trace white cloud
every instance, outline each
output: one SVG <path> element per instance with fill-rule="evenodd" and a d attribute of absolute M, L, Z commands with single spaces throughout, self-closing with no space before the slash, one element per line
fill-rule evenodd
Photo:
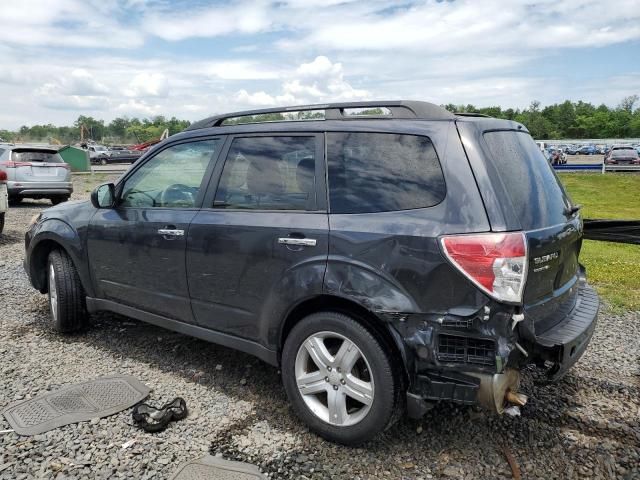
<path fill-rule="evenodd" d="M 135 75 L 129 84 L 128 88 L 124 92 L 127 97 L 167 97 L 169 93 L 169 83 L 166 76 L 162 73 L 153 73 L 146 72 Z"/>
<path fill-rule="evenodd" d="M 151 13 L 144 19 L 143 27 L 146 32 L 167 40 L 174 41 L 197 37 L 213 37 L 235 33 L 248 34 L 261 32 L 269 29 L 272 23 L 269 17 L 266 2 L 237 2 L 229 5 L 223 4 L 197 9 L 189 9 L 185 12 L 176 12 L 169 9 L 161 9 L 157 12 Z"/>
<path fill-rule="evenodd" d="M 502 0 L 408 0 L 402 3 L 391 0 L 232 0 L 228 2 L 200 2 L 186 9 L 186 3 L 162 0 L 26 0 L 0 4 L 0 63 L 4 69 L 0 77 L 0 128 L 12 128 L 31 123 L 70 123 L 80 112 L 108 120 L 118 115 L 144 116 L 160 114 L 194 120 L 211 113 L 238 110 L 242 108 L 378 98 L 416 98 L 442 103 L 465 103 L 525 107 L 533 98 L 548 103 L 569 98 L 616 105 L 623 96 L 640 92 L 640 80 L 631 47 L 640 43 L 640 0 L 524 0 L 517 2 Z M 574 48 L 582 55 L 593 51 L 594 62 L 579 73 L 567 73 Z M 604 45 L 612 55 L 602 66 L 597 59 Z M 617 44 L 622 51 L 631 52 L 626 62 L 615 59 Z"/>
<path fill-rule="evenodd" d="M 358 100 L 369 98 L 371 94 L 368 90 L 353 88 L 344 78 L 342 63 L 332 63 L 326 56 L 318 56 L 312 62 L 299 65 L 291 79 L 283 82 L 281 88 L 281 93 L 274 95 L 261 91 L 250 93 L 243 89 L 236 93 L 235 98 L 240 104 L 255 106 L 283 105 L 297 103 L 316 103 L 325 101 Z"/>
<path fill-rule="evenodd" d="M 235 60 L 232 61 L 204 62 L 198 65 L 194 65 L 194 68 L 207 75 L 216 77 L 227 80 L 265 80 L 278 78 L 280 74 L 275 69 L 269 68 L 262 64 L 255 61 Z"/>
<path fill-rule="evenodd" d="M 166 112 L 161 105 L 157 104 L 151 105 L 143 100 L 129 99 L 127 102 L 119 104 L 115 109 L 118 114 L 130 116 L 137 116 L 150 117 L 164 113 Z"/>
<path fill-rule="evenodd" d="M 24 0 L 19 2 L 1 2 L 0 11 L 0 42 L 11 45 L 56 47 L 61 46 L 77 48 L 132 48 L 142 46 L 144 37 L 136 28 L 122 26 L 114 18 L 119 4 L 94 0 L 57 0 L 53 2 L 48 0 Z"/>
<path fill-rule="evenodd" d="M 74 109 L 81 110 L 87 110 L 102 109 L 108 107 L 109 103 L 105 96 L 109 93 L 108 87 L 95 79 L 94 75 L 83 69 L 77 68 L 59 75 L 55 80 L 44 83 L 35 90 L 35 95 L 41 104 L 50 108 L 68 110 Z"/>

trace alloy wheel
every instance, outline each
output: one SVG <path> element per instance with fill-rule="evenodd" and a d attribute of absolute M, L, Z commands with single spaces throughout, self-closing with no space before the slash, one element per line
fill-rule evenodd
<path fill-rule="evenodd" d="M 298 389 L 307 407 L 320 419 L 330 424 L 343 427 L 357 424 L 367 416 L 374 399 L 375 387 L 369 362 L 356 344 L 343 335 L 328 330 L 310 335 L 302 344 L 298 350 L 295 363 L 295 373 Z"/>

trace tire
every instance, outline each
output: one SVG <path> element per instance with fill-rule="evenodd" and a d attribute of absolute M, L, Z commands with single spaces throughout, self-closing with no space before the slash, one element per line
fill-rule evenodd
<path fill-rule="evenodd" d="M 70 333 L 78 331 L 87 324 L 86 296 L 76 269 L 70 257 L 63 250 L 53 250 L 49 255 L 47 267 L 48 297 L 53 329 L 61 333 Z"/>
<path fill-rule="evenodd" d="M 63 195 L 59 196 L 55 196 L 50 198 L 50 200 L 53 205 L 57 205 L 58 204 L 69 200 L 70 196 L 66 195 Z"/>
<path fill-rule="evenodd" d="M 5 222 L 5 212 L 1 212 L 3 213 L 0 213 L 0 234 L 2 234 L 4 228 Z"/>
<path fill-rule="evenodd" d="M 383 344 L 365 327 L 350 317 L 336 312 L 319 312 L 305 318 L 295 325 L 286 340 L 282 354 L 282 377 L 284 386 L 295 413 L 313 431 L 325 439 L 347 445 L 356 445 L 371 439 L 397 420 L 400 407 L 401 375 L 396 375 L 396 367 Z M 306 387 L 299 388 L 297 379 L 306 377 Z M 324 369 L 315 358 L 327 360 Z M 310 388 L 311 393 L 303 395 L 300 388 Z M 364 403 L 355 400 L 354 393 L 364 399 Z M 346 353 L 342 362 L 338 358 L 342 350 Z M 324 353 L 312 358 L 311 351 Z M 344 342 L 351 342 L 351 349 L 340 348 L 350 344 Z M 332 416 L 337 419 L 330 423 Z M 324 345 L 324 351 L 318 341 Z M 329 408 L 330 401 L 333 407 Z"/>
<path fill-rule="evenodd" d="M 108 163 L 106 159 L 104 159 L 104 158 L 100 160 L 100 164 L 104 166 L 108 164 L 106 163 Z"/>

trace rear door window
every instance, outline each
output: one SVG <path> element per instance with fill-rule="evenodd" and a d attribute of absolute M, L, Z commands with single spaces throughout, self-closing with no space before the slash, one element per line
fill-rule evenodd
<path fill-rule="evenodd" d="M 564 209 L 570 204 L 566 194 L 557 176 L 530 135 L 526 132 L 510 131 L 489 131 L 484 133 L 484 139 L 489 148 L 497 172 L 512 205 L 516 216 L 520 221 L 522 228 L 527 230 L 547 227 L 567 222 Z"/>
<path fill-rule="evenodd" d="M 442 170 L 432 143 L 427 137 L 390 133 L 329 132 L 327 136 L 327 151 L 330 211 L 335 214 L 382 212 L 421 208 L 434 206 L 444 200 L 446 189 Z"/>
<path fill-rule="evenodd" d="M 260 136 L 258 137 L 239 137 L 234 139 L 229 149 L 214 201 L 214 208 L 262 210 L 316 210 L 315 164 L 316 138 L 312 136 Z"/>

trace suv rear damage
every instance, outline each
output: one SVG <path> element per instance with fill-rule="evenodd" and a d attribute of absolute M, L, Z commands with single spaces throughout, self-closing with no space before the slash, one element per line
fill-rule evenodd
<path fill-rule="evenodd" d="M 111 311 L 253 354 L 281 369 L 283 384 L 294 410 L 318 435 L 347 445 L 366 441 L 392 423 L 406 404 L 409 415 L 419 417 L 438 401 L 480 404 L 500 414 L 508 405 L 523 405 L 527 398 L 518 391 L 521 368 L 532 363 L 546 369 L 550 380 L 558 380 L 582 356 L 595 328 L 599 301 L 578 262 L 583 230 L 578 206 L 572 203 L 550 166 L 523 125 L 510 121 L 454 114 L 427 102 L 391 101 L 302 106 L 234 113 L 205 119 L 147 151 L 117 183 L 100 185 L 92 194 L 90 203 L 73 203 L 44 211 L 27 231 L 25 267 L 34 287 L 49 295 L 54 328 L 66 333 L 86 325 L 86 312 Z"/>

